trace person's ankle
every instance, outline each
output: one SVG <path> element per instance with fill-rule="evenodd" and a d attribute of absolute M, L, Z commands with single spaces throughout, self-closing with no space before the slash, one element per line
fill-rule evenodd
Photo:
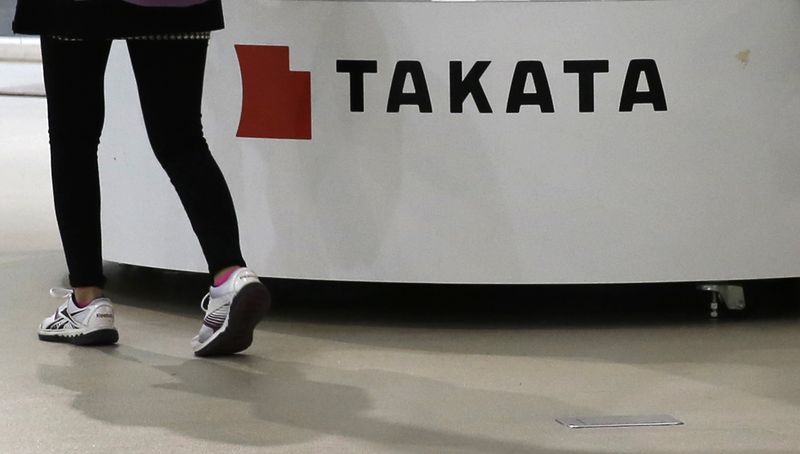
<path fill-rule="evenodd" d="M 81 308 L 88 306 L 91 302 L 98 298 L 103 296 L 103 289 L 96 287 L 83 287 L 79 288 L 75 288 L 73 294 L 73 301 L 75 305 Z"/>
<path fill-rule="evenodd" d="M 234 272 L 241 268 L 240 266 L 232 266 L 224 269 L 219 272 L 214 276 L 213 283 L 213 287 L 218 287 L 226 282 Z"/>

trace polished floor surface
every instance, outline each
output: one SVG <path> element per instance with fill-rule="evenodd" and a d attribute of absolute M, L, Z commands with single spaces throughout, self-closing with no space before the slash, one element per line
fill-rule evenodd
<path fill-rule="evenodd" d="M 35 326 L 60 303 L 47 295 L 48 287 L 64 285 L 64 265 L 54 224 L 50 194 L 44 99 L 0 96 L 0 307 L 3 321 L 0 325 L 0 453 L 110 452 L 152 453 L 248 452 L 301 453 L 698 453 L 800 453 L 800 324 L 795 283 L 778 283 L 753 289 L 760 305 L 747 317 L 711 322 L 706 315 L 703 296 L 683 287 L 448 289 L 424 287 L 346 287 L 273 281 L 278 307 L 257 330 L 254 346 L 243 355 L 217 360 L 194 359 L 188 341 L 199 327 L 206 277 L 111 264 L 107 266 L 121 334 L 119 346 L 103 348 L 79 348 L 36 341 Z M 570 430 L 554 421 L 558 417 L 669 414 L 685 422 L 681 427 Z"/>

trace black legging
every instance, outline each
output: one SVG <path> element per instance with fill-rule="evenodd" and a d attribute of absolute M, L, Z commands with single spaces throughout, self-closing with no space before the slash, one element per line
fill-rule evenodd
<path fill-rule="evenodd" d="M 140 101 L 150 142 L 157 158 L 175 187 L 197 236 L 212 275 L 229 266 L 245 266 L 240 249 L 237 219 L 229 190 L 203 136 L 201 117 L 201 101 L 208 40 L 129 40 L 127 44 L 138 87 Z M 102 268 L 100 213 L 100 193 L 97 151 L 104 120 L 104 75 L 111 44 L 109 40 L 64 41 L 43 37 L 41 41 L 48 112 L 52 175 L 56 215 L 69 271 L 70 286 L 74 287 L 105 286 Z"/>

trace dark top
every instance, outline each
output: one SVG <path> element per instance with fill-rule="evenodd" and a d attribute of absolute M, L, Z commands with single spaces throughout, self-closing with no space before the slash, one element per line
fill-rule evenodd
<path fill-rule="evenodd" d="M 210 0 L 203 4 L 186 7 L 145 7 L 133 5 L 120 0 L 18 0 L 16 13 L 13 25 L 14 32 L 22 34 L 58 36 L 72 38 L 97 39 L 108 39 L 152 35 L 220 30 L 224 27 L 221 0 Z"/>

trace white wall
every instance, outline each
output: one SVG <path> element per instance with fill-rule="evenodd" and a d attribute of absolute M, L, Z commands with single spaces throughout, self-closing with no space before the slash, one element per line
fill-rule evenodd
<path fill-rule="evenodd" d="M 207 135 L 236 198 L 247 260 L 264 276 L 349 280 L 435 282 L 572 283 L 716 280 L 800 276 L 800 152 L 800 2 L 777 0 L 701 0 L 689 2 L 389 3 L 242 0 L 227 3 L 227 30 L 214 36 L 208 73 L 205 113 Z M 126 56 L 119 46 L 110 67 L 108 119 L 103 147 L 105 247 L 111 260 L 168 268 L 204 270 L 205 264 L 171 187 L 147 148 Z M 289 45 L 293 71 L 311 71 L 313 91 L 313 140 L 279 140 L 236 137 L 243 92 L 234 44 Z M 511 74 L 519 60 L 541 60 L 546 67 L 557 110 L 544 115 L 533 105 L 514 115 L 504 112 Z M 622 83 L 631 59 L 654 59 L 658 64 L 669 106 L 665 113 L 641 104 L 631 112 L 618 112 Z M 435 112 L 426 115 L 407 105 L 397 114 L 386 113 L 386 99 L 395 61 L 409 59 L 423 62 Z M 482 80 L 496 113 L 480 114 L 469 100 L 462 115 L 448 112 L 448 61 L 463 60 L 466 66 L 483 59 L 493 61 Z M 608 59 L 609 73 L 596 76 L 596 113 L 578 113 L 577 76 L 562 73 L 564 59 Z M 335 72 L 336 59 L 378 59 L 379 73 L 367 77 L 365 113 L 350 113 L 348 76 Z"/>

